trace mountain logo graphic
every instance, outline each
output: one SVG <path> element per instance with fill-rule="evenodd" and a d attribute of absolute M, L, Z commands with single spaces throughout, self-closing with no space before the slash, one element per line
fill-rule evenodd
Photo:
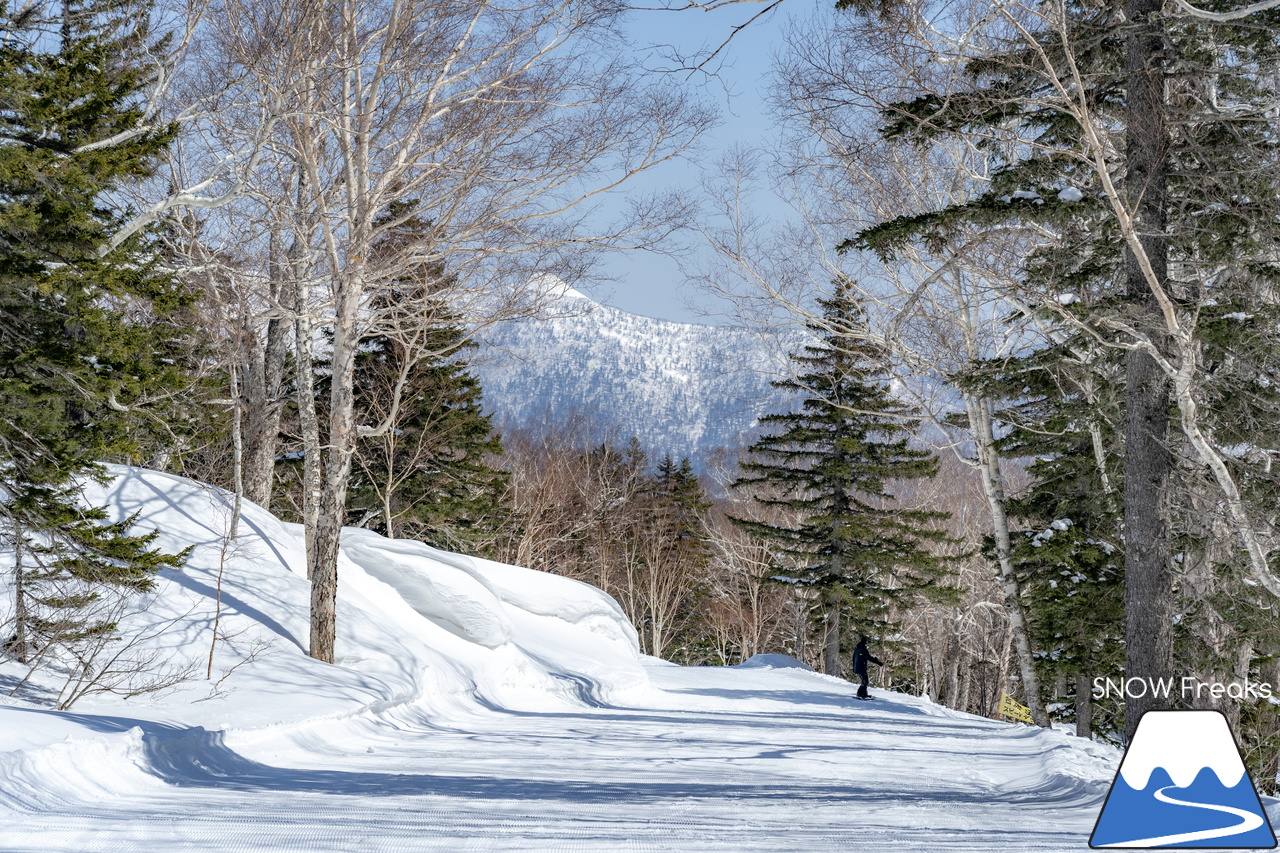
<path fill-rule="evenodd" d="M 1244 764 L 1225 716 L 1219 711 L 1150 711 L 1144 714 L 1125 754 L 1090 840 L 1091 849 L 1135 848 L 1270 849 L 1276 847 L 1276 838 Z"/>

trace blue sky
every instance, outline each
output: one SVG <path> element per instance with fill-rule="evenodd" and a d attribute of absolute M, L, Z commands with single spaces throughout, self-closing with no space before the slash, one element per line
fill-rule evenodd
<path fill-rule="evenodd" d="M 720 106 L 721 124 L 710 134 L 694 157 L 665 163 L 633 185 L 633 189 L 675 188 L 684 193 L 699 194 L 700 169 L 714 165 L 724 150 L 735 143 L 766 143 L 777 135 L 763 97 L 786 17 L 811 10 L 813 0 L 788 0 L 783 5 L 739 33 L 718 58 L 716 76 L 695 75 L 686 79 L 690 90 Z M 686 271 L 698 260 L 694 256 L 679 260 L 647 252 L 634 251 L 614 254 L 602 264 L 600 272 L 612 280 L 582 284 L 578 288 L 596 300 L 635 313 L 677 321 L 711 323 L 726 322 L 724 307 L 686 281 Z M 644 48 L 655 45 L 673 45 L 688 54 L 718 46 L 736 26 L 761 11 L 764 2 L 739 2 L 713 12 L 631 12 L 630 34 L 637 48 L 637 58 L 649 67 L 662 67 L 662 58 Z M 697 235 L 687 238 L 696 253 L 699 249 Z"/>

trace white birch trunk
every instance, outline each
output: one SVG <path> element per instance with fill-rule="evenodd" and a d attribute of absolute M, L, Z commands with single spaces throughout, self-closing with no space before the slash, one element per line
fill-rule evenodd
<path fill-rule="evenodd" d="M 992 520 L 996 552 L 1017 665 L 1025 692 L 1028 706 L 1037 725 L 1048 728 L 1050 722 L 1040 696 L 1038 677 L 1035 670 L 1025 612 L 1022 602 L 1020 586 L 1014 570 L 1003 480 L 995 447 L 990 404 L 984 399 L 965 393 L 965 401 L 978 458 L 978 465 Z"/>

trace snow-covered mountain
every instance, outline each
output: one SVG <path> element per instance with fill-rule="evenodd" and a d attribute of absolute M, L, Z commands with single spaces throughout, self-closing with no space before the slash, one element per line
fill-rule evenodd
<path fill-rule="evenodd" d="M 488 330 L 472 367 L 484 387 L 485 408 L 501 423 L 521 426 L 545 419 L 557 422 L 579 412 L 622 441 L 634 435 L 655 455 L 691 456 L 696 463 L 714 448 L 739 446 L 754 437 L 760 415 L 787 403 L 787 395 L 769 384 L 786 373 L 786 349 L 796 347 L 798 338 L 781 339 L 746 328 L 679 323 L 635 315 L 601 305 L 569 287 L 550 318 L 507 322 Z"/>

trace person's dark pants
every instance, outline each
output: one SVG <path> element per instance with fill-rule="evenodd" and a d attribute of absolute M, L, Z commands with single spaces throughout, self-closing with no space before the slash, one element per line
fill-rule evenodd
<path fill-rule="evenodd" d="M 865 699 L 869 697 L 868 688 L 868 674 L 864 672 L 857 674 L 861 681 L 857 694 L 859 698 Z"/>

